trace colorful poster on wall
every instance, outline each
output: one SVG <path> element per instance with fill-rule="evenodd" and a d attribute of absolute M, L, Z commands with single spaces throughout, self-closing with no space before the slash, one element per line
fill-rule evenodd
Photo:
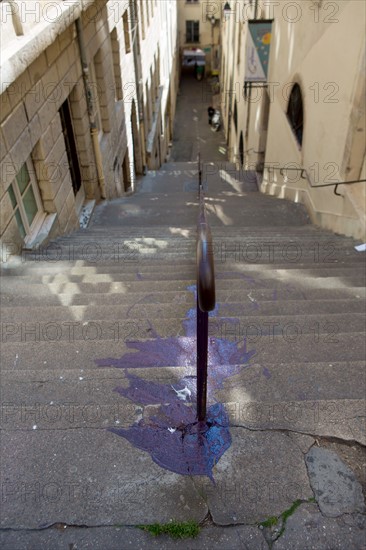
<path fill-rule="evenodd" d="M 253 20 L 248 22 L 248 29 L 246 55 L 245 82 L 266 82 L 267 80 L 270 48 L 272 33 L 272 20 Z"/>

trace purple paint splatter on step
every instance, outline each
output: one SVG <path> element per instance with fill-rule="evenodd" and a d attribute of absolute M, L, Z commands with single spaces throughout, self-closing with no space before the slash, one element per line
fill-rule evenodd
<path fill-rule="evenodd" d="M 264 376 L 268 379 L 270 379 L 272 375 L 271 374 L 271 373 L 268 368 L 264 367 L 263 366 L 262 372 Z"/>
<path fill-rule="evenodd" d="M 119 358 L 108 358 L 96 360 L 96 364 L 101 367 L 134 368 L 189 366 L 194 366 L 195 356 L 196 342 L 193 337 L 176 337 L 162 338 L 157 335 L 154 340 L 125 342 L 128 347 L 139 351 L 131 352 L 126 353 Z"/>
<path fill-rule="evenodd" d="M 179 403 L 174 403 L 160 408 L 158 414 L 147 419 L 143 419 L 137 424 L 127 429 L 110 428 L 110 431 L 126 439 L 135 446 L 150 453 L 154 462 L 160 466 L 181 475 L 206 475 L 214 482 L 212 469 L 231 444 L 231 439 L 228 416 L 221 404 L 215 404 L 208 409 L 206 423 L 196 422 L 196 410 Z"/>
<path fill-rule="evenodd" d="M 145 368 L 191 366 L 195 366 L 196 362 L 196 339 L 193 337 L 173 337 L 165 338 L 157 337 L 153 340 L 126 342 L 127 347 L 137 350 L 137 352 L 126 353 L 119 358 L 106 358 L 96 360 L 96 364 L 100 367 L 133 368 Z M 255 354 L 254 350 L 248 352 L 246 349 L 246 343 L 245 338 L 241 348 L 236 342 L 232 342 L 226 339 L 209 338 L 208 361 L 208 367 L 213 367 L 217 368 L 217 376 L 220 371 L 223 377 L 231 376 L 237 372 L 237 367 L 247 363 L 251 357 Z"/>
<path fill-rule="evenodd" d="M 129 428 L 111 428 L 110 431 L 126 439 L 135 446 L 150 453 L 153 460 L 162 467 L 183 475 L 207 475 L 213 480 L 212 469 L 231 444 L 228 416 L 222 404 L 215 402 L 215 391 L 222 388 L 225 380 L 248 366 L 256 350 L 247 350 L 246 341 L 239 343 L 222 338 L 209 338 L 208 361 L 208 381 L 207 394 L 208 406 L 206 423 L 198 422 L 196 416 L 196 376 L 186 375 L 172 384 L 162 384 L 143 379 L 129 372 L 127 369 L 159 367 L 196 367 L 196 309 L 190 308 L 183 323 L 186 336 L 164 338 L 153 332 L 154 339 L 143 341 L 131 341 L 126 343 L 128 348 L 134 350 L 125 354 L 118 358 L 104 358 L 96 361 L 98 366 L 124 368 L 129 387 L 118 387 L 114 390 L 126 399 L 143 406 L 161 405 L 153 409 L 154 414 L 149 416 L 149 409 L 145 409 L 144 418 Z M 196 296 L 196 285 L 188 287 Z M 218 315 L 219 305 L 212 314 Z"/>
<path fill-rule="evenodd" d="M 126 377 L 129 382 L 129 386 L 125 388 L 123 387 L 117 387 L 114 391 L 127 398 L 133 402 L 142 405 L 146 405 L 166 403 L 173 402 L 176 398 L 176 393 L 172 386 L 158 384 L 141 378 L 130 373 L 126 373 Z M 175 388 L 179 390 L 184 388 Z"/>

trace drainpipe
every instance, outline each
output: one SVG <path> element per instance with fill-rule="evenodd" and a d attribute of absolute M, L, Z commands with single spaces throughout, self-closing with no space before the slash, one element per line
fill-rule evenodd
<path fill-rule="evenodd" d="M 140 60 L 139 42 L 138 18 L 137 7 L 134 0 L 131 0 L 129 4 L 131 17 L 134 26 L 131 31 L 132 37 L 132 47 L 134 63 L 134 71 L 136 90 L 137 103 L 139 116 L 140 128 L 141 151 L 143 170 L 143 174 L 145 175 L 147 171 L 147 159 L 145 137 L 145 126 L 143 106 L 142 76 L 141 59 Z"/>
<path fill-rule="evenodd" d="M 21 19 L 19 15 L 19 9 L 14 0 L 8 0 L 10 7 L 12 19 L 13 27 L 17 36 L 21 36 L 24 35 Z"/>
<path fill-rule="evenodd" d="M 106 199 L 106 195 L 105 180 L 103 168 L 102 158 L 98 136 L 98 131 L 93 105 L 93 98 L 89 80 L 89 72 L 87 60 L 86 51 L 81 20 L 81 17 L 75 20 L 81 62 L 85 94 L 89 119 L 90 130 L 93 147 L 94 156 L 95 158 L 98 181 L 101 194 L 101 198 Z"/>

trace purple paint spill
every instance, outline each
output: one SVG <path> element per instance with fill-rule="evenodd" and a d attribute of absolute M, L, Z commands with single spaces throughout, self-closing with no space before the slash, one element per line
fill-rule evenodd
<path fill-rule="evenodd" d="M 271 374 L 271 373 L 268 368 L 264 367 L 263 366 L 262 372 L 264 376 L 268 379 L 270 379 L 272 375 Z"/>
<path fill-rule="evenodd" d="M 175 403 L 160 407 L 158 414 L 147 419 L 142 419 L 138 424 L 126 429 L 111 428 L 110 431 L 125 438 L 135 446 L 150 453 L 155 463 L 164 468 L 182 475 L 206 475 L 214 482 L 212 469 L 231 444 L 228 416 L 221 404 L 214 404 L 208 410 L 206 423 L 196 421 L 196 410 L 179 403 Z"/>
<path fill-rule="evenodd" d="M 154 412 L 154 416 L 148 416 L 146 408 L 144 418 L 129 428 L 110 428 L 110 431 L 126 439 L 135 446 L 150 453 L 153 460 L 162 467 L 182 475 L 207 475 L 213 481 L 212 469 L 231 444 L 228 416 L 222 404 L 215 402 L 215 392 L 223 387 L 225 379 L 239 373 L 243 368 L 247 368 L 256 350 L 247 350 L 245 338 L 241 345 L 223 338 L 209 338 L 208 361 L 208 386 L 207 391 L 208 407 L 206 423 L 198 422 L 196 415 L 196 376 L 186 375 L 172 385 L 147 381 L 131 373 L 127 369 L 159 367 L 196 367 L 196 309 L 190 308 L 183 323 L 186 336 L 163 338 L 152 330 L 152 339 L 144 341 L 131 341 L 126 343 L 128 348 L 135 350 L 126 353 L 119 358 L 106 358 L 97 360 L 96 364 L 101 367 L 113 367 L 125 369 L 126 378 L 129 383 L 128 387 L 118 387 L 114 390 L 122 396 L 139 405 L 160 405 Z M 218 315 L 220 308 L 218 304 L 211 315 Z M 196 295 L 196 285 L 187 287 Z M 271 374 L 263 369 L 263 374 L 267 377 Z"/>
<path fill-rule="evenodd" d="M 189 366 L 193 366 L 195 359 L 195 349 L 196 343 L 194 337 L 174 337 L 162 338 L 156 335 L 154 340 L 125 342 L 128 347 L 139 351 L 125 354 L 119 358 L 108 358 L 96 360 L 96 364 L 101 367 L 134 368 Z"/>
<path fill-rule="evenodd" d="M 157 384 L 153 382 L 144 380 L 139 377 L 129 373 L 126 373 L 126 377 L 129 381 L 129 385 L 127 388 L 121 387 L 117 387 L 114 391 L 134 402 L 143 405 L 160 404 L 174 401 L 176 397 L 176 393 L 172 386 Z"/>
<path fill-rule="evenodd" d="M 135 368 L 169 367 L 188 366 L 195 366 L 196 342 L 195 338 L 191 337 L 174 337 L 162 338 L 158 336 L 154 340 L 144 341 L 135 341 L 126 343 L 127 347 L 139 351 L 124 354 L 119 358 L 106 358 L 96 360 L 96 364 L 100 367 Z M 236 343 L 225 339 L 215 338 L 209 338 L 208 363 L 208 367 L 215 367 L 215 371 L 210 374 L 219 379 L 236 374 L 240 369 L 241 365 L 246 364 L 255 353 L 254 350 L 248 352 L 246 349 L 246 342 L 245 338 L 241 347 Z"/>

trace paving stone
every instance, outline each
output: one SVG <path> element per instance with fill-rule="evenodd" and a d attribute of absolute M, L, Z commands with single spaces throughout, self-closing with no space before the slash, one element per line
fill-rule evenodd
<path fill-rule="evenodd" d="M 208 510 L 206 503 L 196 490 L 192 478 L 173 473 L 161 468 L 152 461 L 149 454 L 136 449 L 125 440 L 103 429 L 68 429 L 63 430 L 27 431 L 7 432 L 2 442 L 1 476 L 2 480 L 2 505 L 1 528 L 34 529 L 44 528 L 57 523 L 91 526 L 106 525 L 130 525 L 160 522 L 165 523 L 173 519 L 180 521 L 195 520 L 200 523 L 206 517 Z"/>
<path fill-rule="evenodd" d="M 320 447 L 312 447 L 305 457 L 306 463 L 308 469 L 310 482 L 314 492 L 315 497 L 321 511 L 325 516 L 332 517 L 337 517 L 343 514 L 361 512 L 365 512 L 365 504 L 361 485 L 357 480 L 353 472 L 338 456 L 334 451 Z"/>
<path fill-rule="evenodd" d="M 2 550 L 67 550 L 125 550 L 129 548 L 136 550 L 229 550 L 237 549 L 250 550 L 267 550 L 268 546 L 258 528 L 251 526 L 220 527 L 214 526 L 203 527 L 197 537 L 181 540 L 173 539 L 165 535 L 156 537 L 152 535 L 134 527 L 123 526 L 91 528 L 87 529 L 67 526 L 60 524 L 56 527 L 40 531 L 3 531 L 0 535 L 0 543 Z"/>
<path fill-rule="evenodd" d="M 336 519 L 331 519 L 322 515 L 315 504 L 303 504 L 297 509 L 293 515 L 288 518 L 283 535 L 273 543 L 272 550 L 345 550 L 365 550 L 366 546 L 365 532 L 366 526 L 365 516 L 359 515 L 349 516 L 345 515 Z"/>
<path fill-rule="evenodd" d="M 254 432 L 244 429 L 232 428 L 230 432 L 232 437 L 232 445 L 221 458 L 213 470 L 215 485 L 211 484 L 205 480 L 194 481 L 206 499 L 214 522 L 219 525 L 226 525 L 242 523 L 253 524 L 264 521 L 271 516 L 278 515 L 290 506 L 297 499 L 305 500 L 313 496 L 309 483 L 302 451 L 284 433 Z"/>
<path fill-rule="evenodd" d="M 288 435 L 293 442 L 297 444 L 304 454 L 308 452 L 311 446 L 314 444 L 315 440 L 314 438 L 308 435 L 296 433 L 294 432 L 289 432 Z"/>

